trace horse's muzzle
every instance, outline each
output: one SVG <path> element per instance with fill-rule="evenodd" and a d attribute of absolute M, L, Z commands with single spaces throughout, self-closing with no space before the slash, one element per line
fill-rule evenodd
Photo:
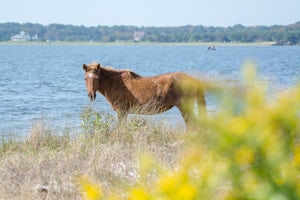
<path fill-rule="evenodd" d="M 92 102 L 93 101 L 96 99 L 96 93 L 89 93 L 88 96 Z"/>

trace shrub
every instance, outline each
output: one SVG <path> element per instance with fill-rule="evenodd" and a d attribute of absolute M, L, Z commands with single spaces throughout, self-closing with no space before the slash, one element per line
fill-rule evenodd
<path fill-rule="evenodd" d="M 110 131 L 115 122 L 112 116 L 108 114 L 99 113 L 94 110 L 93 108 L 89 107 L 88 107 L 82 112 L 81 117 L 81 126 L 83 129 L 86 135 L 90 135 L 96 133 L 94 132 L 99 132 L 105 135 Z"/>

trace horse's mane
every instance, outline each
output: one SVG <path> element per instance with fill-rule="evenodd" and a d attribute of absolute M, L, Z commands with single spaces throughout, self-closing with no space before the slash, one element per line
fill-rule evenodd
<path fill-rule="evenodd" d="M 125 70 L 123 71 L 127 71 L 132 77 L 136 78 L 140 78 L 143 77 L 130 70 Z"/>
<path fill-rule="evenodd" d="M 131 70 L 128 69 L 124 70 L 117 70 L 112 68 L 114 67 L 109 67 L 101 65 L 100 72 L 102 68 L 103 69 L 107 72 L 110 73 L 119 73 L 117 74 L 127 73 L 134 78 L 138 78 L 143 77 L 139 75 Z"/>

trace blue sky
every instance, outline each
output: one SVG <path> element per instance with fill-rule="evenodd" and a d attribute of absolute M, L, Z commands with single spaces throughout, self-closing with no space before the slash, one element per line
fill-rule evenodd
<path fill-rule="evenodd" d="M 0 7 L 0 23 L 7 22 L 17 22 L 21 23 L 28 22 L 44 24 L 56 23 L 89 26 L 106 25 L 110 26 L 115 25 L 156 26 L 170 26 L 193 25 L 216 26 L 221 26 L 225 27 L 237 24 L 242 24 L 246 26 L 257 25 L 285 25 L 294 23 L 300 20 L 300 0 L 174 0 L 170 1 L 162 0 L 1 0 Z"/>

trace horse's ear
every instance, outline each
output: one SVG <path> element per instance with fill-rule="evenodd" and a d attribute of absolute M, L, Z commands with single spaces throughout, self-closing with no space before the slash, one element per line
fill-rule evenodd
<path fill-rule="evenodd" d="M 87 65 L 83 64 L 82 66 L 83 70 L 85 70 L 87 73 Z"/>
<path fill-rule="evenodd" d="M 99 62 L 96 67 L 96 71 L 100 71 L 99 70 L 101 66 Z"/>

